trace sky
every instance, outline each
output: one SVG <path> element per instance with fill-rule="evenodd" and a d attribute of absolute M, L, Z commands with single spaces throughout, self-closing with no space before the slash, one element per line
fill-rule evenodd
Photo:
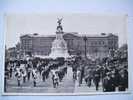
<path fill-rule="evenodd" d="M 30 14 L 5 14 L 5 21 L 6 43 L 7 48 L 10 47 L 12 47 L 19 42 L 19 39 L 20 35 L 25 34 L 30 34 L 37 33 L 41 35 L 46 35 L 55 34 L 57 25 L 57 18 L 63 18 L 62 25 L 65 33 L 66 32 L 77 32 L 80 34 L 91 34 L 91 35 L 95 34 L 108 33 L 113 33 L 119 36 L 119 44 L 120 46 L 125 43 L 127 42 L 127 15 L 121 14 L 116 14 L 114 15 L 110 14 L 106 14 L 88 13 L 32 13 Z"/>

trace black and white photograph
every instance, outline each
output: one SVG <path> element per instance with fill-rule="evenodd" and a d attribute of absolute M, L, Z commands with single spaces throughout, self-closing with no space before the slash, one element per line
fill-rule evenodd
<path fill-rule="evenodd" d="M 128 54 L 127 23 L 128 15 L 95 14 L 83 13 L 71 13 L 61 14 L 55 13 L 51 14 L 47 13 L 23 14 L 8 13 L 4 15 L 5 23 L 5 57 L 3 79 L 4 84 L 3 88 L 4 94 L 11 95 L 22 95 L 20 94 L 28 95 L 37 94 L 48 95 L 66 95 L 95 94 L 100 93 L 104 94 L 109 93 L 125 93 L 129 91 L 129 85 Z"/>

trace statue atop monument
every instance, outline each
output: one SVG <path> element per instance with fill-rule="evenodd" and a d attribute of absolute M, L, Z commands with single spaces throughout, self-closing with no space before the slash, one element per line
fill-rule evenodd
<path fill-rule="evenodd" d="M 58 18 L 57 24 L 58 22 L 57 31 L 58 32 L 63 32 L 63 28 L 61 24 L 61 23 L 63 19 L 64 18 Z"/>
<path fill-rule="evenodd" d="M 57 22 L 59 25 L 60 26 L 63 18 L 60 19 L 59 17 Z"/>

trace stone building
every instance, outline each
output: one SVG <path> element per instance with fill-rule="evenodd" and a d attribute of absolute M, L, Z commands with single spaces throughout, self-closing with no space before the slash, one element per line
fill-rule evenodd
<path fill-rule="evenodd" d="M 118 36 L 111 33 L 108 34 L 104 33 L 99 34 L 95 35 L 94 34 L 90 35 L 79 34 L 75 32 L 71 32 L 67 33 L 64 32 L 63 37 L 67 44 L 69 54 L 71 55 L 75 55 L 79 52 L 83 55 L 84 55 L 85 49 L 85 44 L 84 37 L 86 37 L 87 38 L 86 43 L 86 48 L 87 56 L 90 57 L 96 58 L 97 57 L 103 58 L 103 57 L 107 56 L 110 49 L 118 49 Z M 51 51 L 52 43 L 55 38 L 55 35 L 40 35 L 36 33 L 32 34 L 26 34 L 21 36 L 20 39 L 21 50 L 21 54 L 38 55 L 49 55 L 49 54 Z"/>
<path fill-rule="evenodd" d="M 6 53 L 5 55 L 6 61 L 7 59 L 10 60 L 15 60 L 17 58 L 16 47 L 12 47 L 5 50 Z"/>

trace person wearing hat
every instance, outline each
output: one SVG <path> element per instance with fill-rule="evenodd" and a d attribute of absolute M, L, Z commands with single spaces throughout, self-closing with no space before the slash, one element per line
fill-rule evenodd
<path fill-rule="evenodd" d="M 56 88 L 59 84 L 59 80 L 58 71 L 55 71 L 55 73 L 53 79 L 54 79 L 53 84 L 54 88 Z"/>
<path fill-rule="evenodd" d="M 96 89 L 96 91 L 97 91 L 99 87 L 100 77 L 100 72 L 99 68 L 96 68 L 94 71 L 93 76 L 94 74 L 93 81 L 95 85 Z"/>
<path fill-rule="evenodd" d="M 110 74 L 112 73 L 108 72 L 107 71 L 105 78 L 103 80 L 103 91 L 106 92 L 111 92 L 112 88 L 111 79 Z"/>
<path fill-rule="evenodd" d="M 42 67 L 42 71 L 41 74 L 43 82 L 45 82 L 46 76 L 46 72 L 45 67 Z"/>
<path fill-rule="evenodd" d="M 125 91 L 127 86 L 127 81 L 126 83 L 127 79 L 127 78 L 125 74 L 124 75 L 124 70 L 121 70 L 120 72 L 120 76 L 118 89 L 120 91 Z"/>
<path fill-rule="evenodd" d="M 115 91 L 116 87 L 116 80 L 115 75 L 115 71 L 111 71 L 110 78 L 111 86 L 111 90 L 112 92 Z"/>
<path fill-rule="evenodd" d="M 21 84 L 22 76 L 22 69 L 18 68 L 15 74 L 15 75 L 17 79 L 18 86 L 22 85 Z"/>
<path fill-rule="evenodd" d="M 34 87 L 36 87 L 38 75 L 37 74 L 37 69 L 35 68 L 33 68 L 32 71 L 33 83 Z"/>
<path fill-rule="evenodd" d="M 78 66 L 77 71 L 76 75 L 78 77 L 76 78 L 77 80 L 78 86 L 81 86 L 81 70 Z"/>

